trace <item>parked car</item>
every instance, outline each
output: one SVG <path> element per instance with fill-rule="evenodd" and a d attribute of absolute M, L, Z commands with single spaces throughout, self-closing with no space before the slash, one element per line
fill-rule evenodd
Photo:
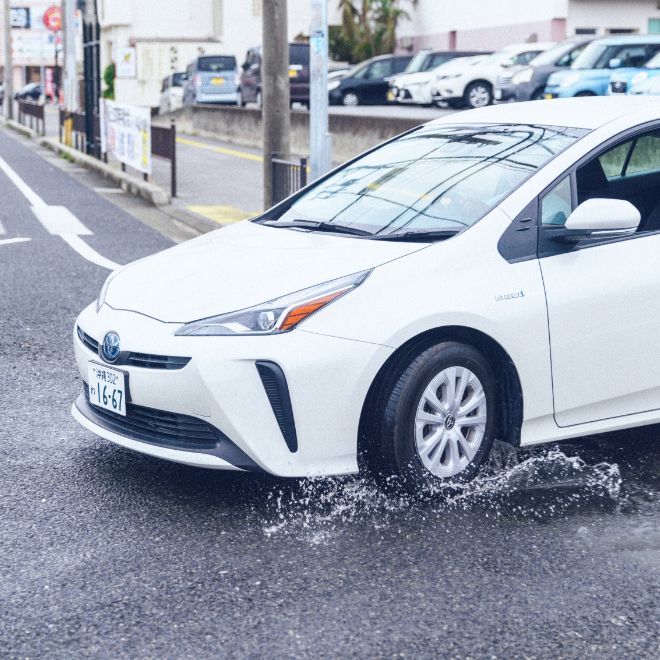
<path fill-rule="evenodd" d="M 631 86 L 628 95 L 641 95 L 656 96 L 660 95 L 660 76 L 654 76 L 656 77 L 651 77 L 644 81 Z"/>
<path fill-rule="evenodd" d="M 308 106 L 310 97 L 310 62 L 309 43 L 289 43 L 289 64 L 290 98 L 291 103 L 300 103 Z M 242 72 L 240 76 L 239 99 L 239 106 L 244 107 L 246 103 L 255 102 L 259 108 L 262 104 L 262 63 L 261 46 L 248 49 L 245 61 L 242 66 Z"/>
<path fill-rule="evenodd" d="M 73 328 L 74 351 L 83 387 L 71 411 L 80 424 L 102 438 L 141 453 L 199 467 L 265 472 L 282 477 L 343 474 L 369 468 L 382 480 L 421 493 L 470 481 L 487 461 L 495 438 L 521 447 L 660 423 L 660 184 L 660 121 L 656 102 L 639 96 L 499 105 L 443 118 L 404 134 L 338 168 L 256 219 L 232 225 L 114 270 L 95 301 L 80 313 Z"/>
<path fill-rule="evenodd" d="M 15 99 L 25 101 L 25 100 L 34 101 L 39 101 L 43 93 L 41 83 L 28 83 L 15 93 L 14 96 Z"/>
<path fill-rule="evenodd" d="M 236 59 L 233 55 L 204 55 L 198 57 L 189 64 L 186 70 L 183 92 L 183 103 L 188 106 L 203 103 L 213 103 L 236 104 L 239 100 L 238 90 L 239 86 L 239 78 Z"/>
<path fill-rule="evenodd" d="M 369 59 L 358 65 L 342 79 L 333 81 L 328 84 L 329 100 L 330 104 L 351 106 L 375 104 L 386 104 L 389 87 L 388 78 L 402 72 L 413 57 L 409 55 L 384 55 Z"/>
<path fill-rule="evenodd" d="M 568 40 L 538 55 L 527 64 L 511 67 L 499 74 L 494 92 L 495 101 L 525 101 L 542 99 L 549 76 L 556 71 L 569 68 L 592 39 L 583 37 Z"/>
<path fill-rule="evenodd" d="M 509 46 L 480 61 L 475 61 L 468 57 L 470 61 L 460 60 L 466 64 L 462 70 L 459 64 L 451 75 L 446 75 L 435 84 L 435 98 L 456 107 L 465 106 L 475 108 L 490 105 L 494 98 L 494 89 L 498 76 L 504 69 L 518 65 L 528 64 L 537 55 L 553 47 L 555 43 L 523 43 Z"/>
<path fill-rule="evenodd" d="M 170 74 L 163 79 L 161 89 L 160 104 L 159 111 L 161 114 L 171 112 L 182 107 L 183 103 L 183 87 L 186 76 L 185 72 L 176 72 Z"/>
<path fill-rule="evenodd" d="M 627 94 L 633 88 L 655 77 L 660 76 L 660 51 L 640 68 L 629 68 L 617 69 L 611 76 L 607 93 L 613 95 L 620 95 Z"/>
<path fill-rule="evenodd" d="M 489 54 L 475 51 L 420 51 L 410 62 L 403 73 L 394 76 L 389 80 L 388 101 L 404 104 L 431 105 L 433 101 L 431 90 L 432 84 L 435 80 L 435 72 L 442 66 L 457 59 L 482 54 Z"/>
<path fill-rule="evenodd" d="M 550 75 L 544 93 L 545 98 L 564 98 L 576 96 L 598 96 L 606 93 L 613 70 L 621 68 L 640 68 L 660 50 L 660 35 L 653 36 L 626 35 L 599 39 L 590 43 L 578 57 L 569 70 L 556 72 Z"/>

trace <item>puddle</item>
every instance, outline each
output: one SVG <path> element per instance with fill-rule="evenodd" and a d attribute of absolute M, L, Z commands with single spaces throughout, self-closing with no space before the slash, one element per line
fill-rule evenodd
<path fill-rule="evenodd" d="M 277 487 L 268 494 L 270 514 L 264 527 L 265 535 L 291 535 L 316 543 L 324 543 L 352 524 L 368 524 L 374 529 L 383 529 L 400 520 L 403 515 L 421 518 L 440 516 L 453 511 L 485 510 L 489 517 L 520 516 L 544 519 L 567 513 L 570 509 L 598 506 L 612 506 L 621 500 L 622 480 L 618 464 L 597 460 L 590 462 L 555 447 L 533 450 L 517 450 L 503 442 L 494 447 L 489 464 L 478 478 L 466 486 L 449 492 L 445 489 L 421 500 L 410 495 L 385 493 L 371 478 L 351 476 L 331 478 L 311 478 L 298 481 L 290 488 Z"/>

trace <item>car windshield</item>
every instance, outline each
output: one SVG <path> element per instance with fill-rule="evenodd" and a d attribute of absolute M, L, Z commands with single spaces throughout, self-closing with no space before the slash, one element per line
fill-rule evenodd
<path fill-rule="evenodd" d="M 332 224 L 380 237 L 407 232 L 424 232 L 459 231 L 475 223 L 539 168 L 586 133 L 583 129 L 513 124 L 491 125 L 427 125 L 382 146 L 342 168 L 304 194 L 276 219 L 289 225 L 299 220 Z"/>
<path fill-rule="evenodd" d="M 178 73 L 174 73 L 172 76 L 172 86 L 175 87 L 181 87 L 183 83 L 185 75 L 184 73 L 180 72 Z"/>
<path fill-rule="evenodd" d="M 232 56 L 209 56 L 205 57 L 199 57 L 197 69 L 201 72 L 216 72 L 229 71 L 236 68 L 236 59 Z"/>
<path fill-rule="evenodd" d="M 529 63 L 529 65 L 534 67 L 539 66 L 554 65 L 564 55 L 574 50 L 580 46 L 576 43 L 569 44 L 561 44 L 548 50 L 542 52 L 535 56 Z"/>
<path fill-rule="evenodd" d="M 653 69 L 660 69 L 660 53 L 657 53 L 655 56 L 644 65 L 644 68 Z"/>
<path fill-rule="evenodd" d="M 289 44 L 289 65 L 296 65 L 309 66 L 310 60 L 310 52 L 308 44 Z"/>
<path fill-rule="evenodd" d="M 413 57 L 405 68 L 404 73 L 415 73 L 423 70 L 423 68 L 429 55 L 429 51 L 420 51 Z"/>

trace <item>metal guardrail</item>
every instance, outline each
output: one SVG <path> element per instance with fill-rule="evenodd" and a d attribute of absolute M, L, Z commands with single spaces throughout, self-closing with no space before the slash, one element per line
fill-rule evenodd
<path fill-rule="evenodd" d="M 43 136 L 45 135 L 45 120 L 44 105 L 32 102 L 22 101 L 18 101 L 18 119 L 19 123 L 30 128 Z"/>
<path fill-rule="evenodd" d="M 274 153 L 271 158 L 272 204 L 278 203 L 302 188 L 307 185 L 307 158 L 301 158 L 299 162 L 290 161 L 280 158 Z"/>
<path fill-rule="evenodd" d="M 177 192 L 176 133 L 176 126 L 173 119 L 170 127 L 151 126 L 151 152 L 153 156 L 170 160 L 170 191 L 171 197 L 175 197 Z M 64 144 L 86 153 L 86 135 L 85 114 L 59 110 L 59 141 Z M 100 118 L 95 114 L 94 123 L 94 140 L 93 155 L 107 163 L 107 153 L 102 152 L 100 134 Z M 122 171 L 126 172 L 126 166 L 122 162 L 121 167 Z M 143 177 L 146 181 L 149 177 L 144 173 Z"/>

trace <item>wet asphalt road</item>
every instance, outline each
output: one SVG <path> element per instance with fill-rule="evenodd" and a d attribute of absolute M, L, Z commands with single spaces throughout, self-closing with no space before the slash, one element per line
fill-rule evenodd
<path fill-rule="evenodd" d="M 384 496 L 367 480 L 356 477 L 325 480 L 285 481 L 267 477 L 201 471 L 144 457 L 95 438 L 72 421 L 68 409 L 82 387 L 72 359 L 71 332 L 76 313 L 95 297 L 108 272 L 78 256 L 62 239 L 43 230 L 15 186 L 0 172 L 0 331 L 0 656 L 5 657 L 294 657 L 379 656 L 549 658 L 657 657 L 660 628 L 660 458 L 659 429 L 652 428 L 538 452 L 498 451 L 490 477 L 479 480 L 467 494 L 449 501 L 420 503 Z M 122 264 L 170 245 L 165 239 L 1 130 L 0 155 L 47 203 L 67 206 L 94 234 L 84 239 L 101 254 Z M 32 238 L 28 243 L 2 244 L 13 237 Z"/>

